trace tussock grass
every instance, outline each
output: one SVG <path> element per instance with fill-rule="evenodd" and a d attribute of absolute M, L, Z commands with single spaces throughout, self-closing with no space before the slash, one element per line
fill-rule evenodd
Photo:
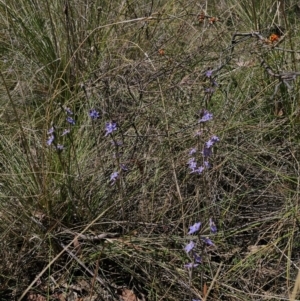
<path fill-rule="evenodd" d="M 299 184 L 299 80 L 297 73 L 286 79 L 282 74 L 299 69 L 298 5 L 296 1 L 215 1 L 198 3 L 192 0 L 185 3 L 174 1 L 79 1 L 75 3 L 43 0 L 38 3 L 34 1 L 0 2 L 1 33 L 0 44 L 2 84 L 0 88 L 1 102 L 0 159 L 0 294 L 1 300 L 31 300 L 35 298 L 68 300 L 76 293 L 77 297 L 116 300 L 129 289 L 141 300 L 261 300 L 298 300 L 299 234 L 298 194 Z M 189 151 L 194 147 L 198 147 L 197 160 L 203 160 L 200 151 L 213 134 L 221 139 L 214 147 L 210 161 L 211 167 L 200 176 L 188 169 Z M 196 242 L 195 250 L 203 262 L 192 270 L 183 266 L 192 260 L 183 249 L 192 240 Z M 202 224 L 199 235 L 188 235 L 189 227 L 200 220 Z M 198 123 L 204 108 L 213 114 L 213 121 Z M 105 127 L 108 122 L 117 122 L 117 131 L 105 136 Z M 49 131 L 53 125 L 55 129 L 55 142 L 48 147 Z M 217 224 L 218 232 L 211 235 L 209 227 L 210 218 Z M 73 112 L 74 126 L 67 122 L 66 107 Z M 88 114 L 92 108 L 100 113 L 100 119 L 92 120 Z M 281 29 L 279 41 L 270 42 L 269 36 Z M 206 247 L 203 237 L 208 237 L 215 243 Z M 114 171 L 120 173 L 115 181 L 109 180 Z M 65 147 L 61 152 L 55 148 L 60 144 Z M 205 73 L 214 70 L 210 79 Z M 69 134 L 63 135 L 65 129 L 71 130 Z"/>

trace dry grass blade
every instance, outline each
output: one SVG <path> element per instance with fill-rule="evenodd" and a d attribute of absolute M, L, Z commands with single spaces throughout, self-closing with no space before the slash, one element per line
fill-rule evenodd
<path fill-rule="evenodd" d="M 64 246 L 63 245 L 63 250 L 56 255 L 47 265 L 37 276 L 30 284 L 18 299 L 18 301 L 21 301 L 26 295 L 37 281 L 41 278 L 46 271 L 49 270 L 49 267 L 58 260 L 60 256 L 61 256 L 66 252 L 68 252 L 68 248 L 71 247 L 75 240 L 77 239 L 83 234 L 101 218 L 110 208 L 108 208 L 108 209 L 100 214 L 91 222 L 76 236 L 74 238 L 68 245 Z M 105 286 L 106 285 L 98 276 L 97 278 L 101 283 L 101 284 Z M 76 258 L 76 256 L 71 256 L 74 258 Z"/>
<path fill-rule="evenodd" d="M 290 297 L 290 301 L 294 301 L 296 300 L 296 296 L 297 294 L 300 290 L 300 271 L 298 271 L 297 277 L 295 281 L 294 287 L 292 293 Z"/>

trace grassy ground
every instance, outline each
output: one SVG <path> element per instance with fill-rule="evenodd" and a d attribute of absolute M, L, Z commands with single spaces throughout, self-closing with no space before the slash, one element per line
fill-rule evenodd
<path fill-rule="evenodd" d="M 0 52 L 1 56 L 0 115 L 0 300 L 58 300 L 62 301 L 93 300 L 295 300 L 300 298 L 298 273 L 300 244 L 299 196 L 300 122 L 299 85 L 300 42 L 299 29 L 300 7 L 297 1 L 246 0 L 200 1 L 151 0 L 121 1 L 100 0 L 56 1 L 11 0 L 0 2 Z"/>

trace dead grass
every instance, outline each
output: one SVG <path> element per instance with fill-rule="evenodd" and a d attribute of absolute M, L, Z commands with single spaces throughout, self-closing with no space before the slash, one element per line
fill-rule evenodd
<path fill-rule="evenodd" d="M 299 182 L 299 81 L 297 72 L 299 63 L 297 27 L 298 7 L 296 1 L 283 2 L 265 0 L 257 3 L 222 1 L 203 2 L 143 1 L 115 3 L 108 1 L 79 1 L 63 5 L 58 1 L 40 3 L 21 1 L 0 4 L 1 35 L 0 40 L 1 66 L 4 84 L 0 88 L 1 97 L 0 208 L 0 300 L 193 300 L 298 300 L 299 234 L 298 194 Z M 221 141 L 214 146 L 210 168 L 201 175 L 191 174 L 188 165 L 190 148 L 198 147 L 197 160 L 202 160 L 201 148 L 212 135 L 217 135 Z M 192 240 L 196 241 L 195 252 L 202 257 L 202 263 L 191 271 L 183 266 L 192 260 L 184 251 L 184 246 Z M 46 145 L 51 125 L 55 126 L 55 144 L 64 144 L 63 152 Z M 199 235 L 187 235 L 189 226 L 201 220 L 202 226 Z M 213 113 L 213 121 L 198 123 L 203 108 Z M 270 42 L 269 36 L 277 30 L 276 24 L 286 28 L 277 41 Z M 115 121 L 119 130 L 105 136 L 105 123 Z M 75 126 L 66 122 L 66 106 L 72 110 Z M 210 234 L 209 217 L 214 220 L 219 230 L 216 234 Z M 100 112 L 100 118 L 94 121 L 87 114 L 93 108 Z M 120 174 L 114 185 L 109 178 L 116 170 Z M 203 237 L 208 237 L 215 243 L 206 247 Z M 212 79 L 205 76 L 207 70 L 213 70 Z M 70 129 L 70 134 L 62 135 L 65 128 Z"/>

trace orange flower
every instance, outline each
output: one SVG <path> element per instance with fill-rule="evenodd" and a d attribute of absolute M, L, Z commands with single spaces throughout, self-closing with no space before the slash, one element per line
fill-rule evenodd
<path fill-rule="evenodd" d="M 218 18 L 214 17 L 210 17 L 212 18 L 209 18 L 209 24 L 214 24 L 217 20 L 218 22 Z"/>
<path fill-rule="evenodd" d="M 202 12 L 197 16 L 198 18 L 199 23 L 202 23 L 203 22 L 205 18 L 205 14 L 204 11 L 200 11 Z"/>
<path fill-rule="evenodd" d="M 165 50 L 163 48 L 158 50 L 159 55 L 161 55 L 161 56 L 165 55 Z"/>
<path fill-rule="evenodd" d="M 279 35 L 273 33 L 273 34 L 270 35 L 269 40 L 271 43 L 277 42 L 279 39 L 280 38 Z"/>

